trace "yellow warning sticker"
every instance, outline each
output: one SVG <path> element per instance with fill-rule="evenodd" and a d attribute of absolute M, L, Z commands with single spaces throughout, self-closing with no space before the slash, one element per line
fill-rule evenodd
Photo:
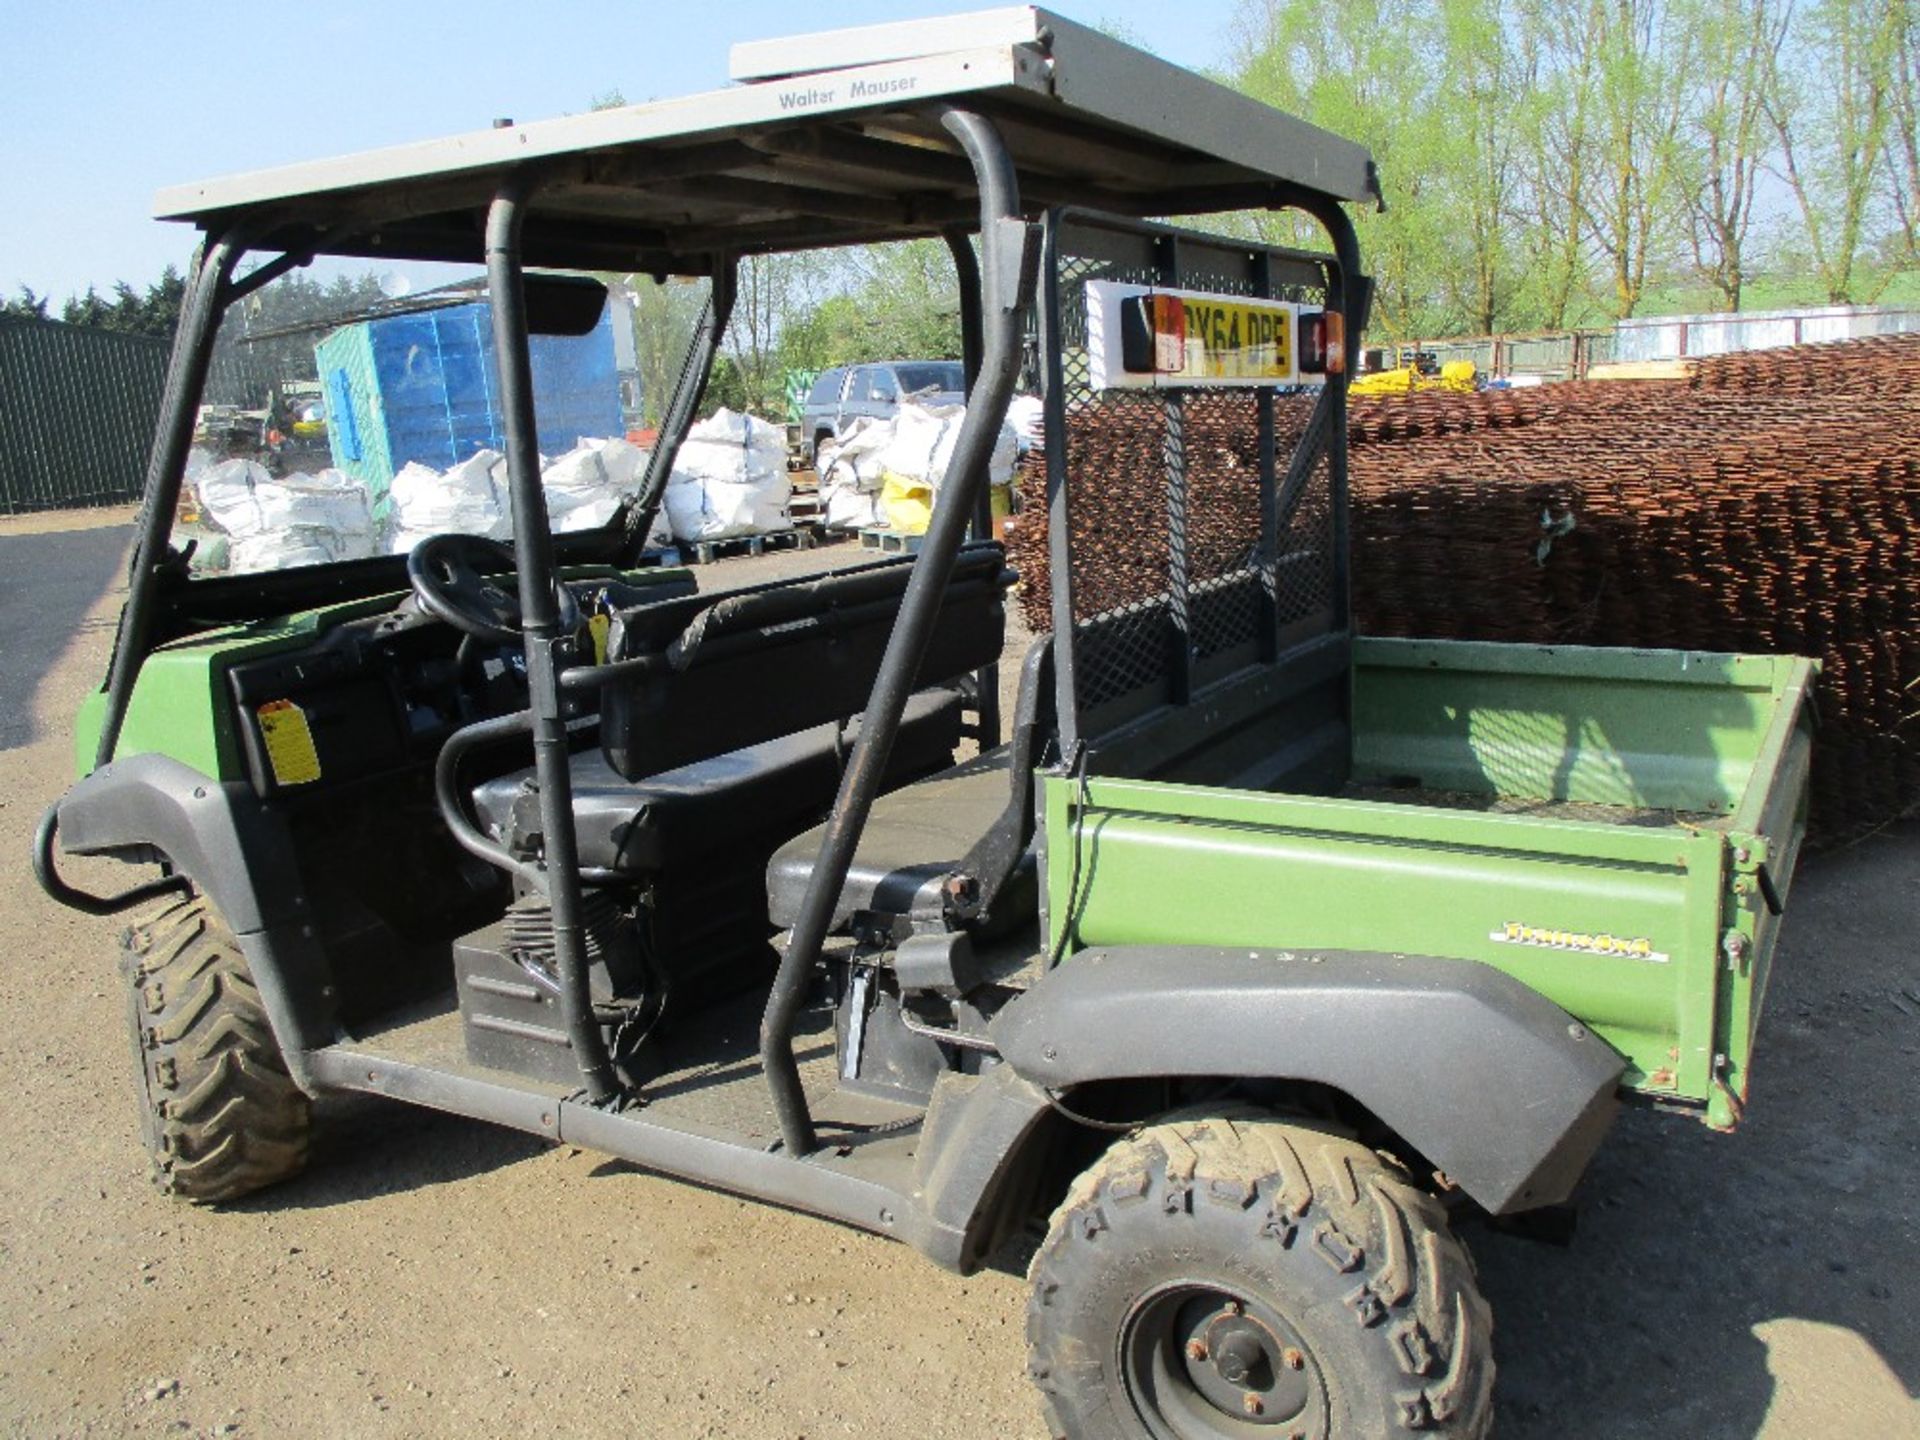
<path fill-rule="evenodd" d="M 276 783 L 283 786 L 300 785 L 318 780 L 323 773 L 305 710 L 289 700 L 270 701 L 257 709 L 257 717 L 266 753 Z"/>
<path fill-rule="evenodd" d="M 594 663 L 597 665 L 606 663 L 608 640 L 611 624 L 611 617 L 603 612 L 592 615 L 588 621 L 588 628 L 594 648 Z"/>

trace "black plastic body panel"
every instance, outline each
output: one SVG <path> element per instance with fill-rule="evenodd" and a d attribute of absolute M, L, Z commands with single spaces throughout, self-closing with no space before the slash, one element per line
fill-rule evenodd
<path fill-rule="evenodd" d="M 989 1030 L 1002 1055 L 1025 1079 L 1055 1090 L 1098 1080 L 1164 1076 L 1212 1076 L 1307 1081 L 1347 1094 L 1434 1163 L 1485 1209 L 1498 1215 L 1566 1201 L 1617 1110 L 1622 1058 L 1550 1001 L 1503 973 L 1475 962 L 1352 952 L 1315 954 L 1163 947 L 1092 949 L 1075 955 L 997 1015 Z"/>
<path fill-rule="evenodd" d="M 458 940 L 453 947 L 456 984 L 467 1054 L 478 1065 L 570 1086 L 578 1080 L 578 1065 L 560 1012 L 558 990 L 550 983 L 543 984 L 506 953 L 506 926 L 499 921 Z M 638 993 L 639 979 L 631 934 L 620 931 L 612 954 L 596 956 L 588 971 L 591 992 L 596 1002 Z"/>
<path fill-rule="evenodd" d="M 285 819 L 241 782 L 220 783 L 169 757 L 148 753 L 117 760 L 78 782 L 59 803 L 62 846 L 72 854 L 149 858 L 157 851 L 213 901 L 245 951 L 278 1039 L 298 1083 L 311 1084 L 300 1067 L 302 1053 L 333 1038 L 337 1005 L 332 974 L 320 942 Z"/>
<path fill-rule="evenodd" d="M 60 835 L 64 849 L 76 855 L 109 854 L 141 846 L 158 850 L 213 897 L 236 935 L 307 918 L 302 884 L 284 820 L 241 783 L 222 784 L 170 757 L 147 753 L 115 761 L 74 784 L 60 802 Z"/>

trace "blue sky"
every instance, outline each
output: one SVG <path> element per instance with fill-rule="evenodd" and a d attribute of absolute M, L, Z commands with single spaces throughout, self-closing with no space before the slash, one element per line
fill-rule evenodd
<path fill-rule="evenodd" d="M 337 0 L 298 6 L 207 0 L 84 1 L 7 0 L 0 10 L 11 59 L 0 105 L 0 292 L 25 284 L 56 299 L 123 278 L 141 285 L 191 252 L 192 232 L 148 219 L 151 197 L 162 185 L 484 127 L 497 115 L 526 120 L 585 110 L 594 97 L 615 90 L 636 101 L 724 85 L 728 46 L 738 40 L 982 8 L 993 0 L 849 0 L 821 7 L 757 0 L 662 4 L 647 0 L 461 0 Z M 1069 0 L 1049 7 L 1085 22 L 1117 27 L 1173 62 L 1199 68 L 1222 64 L 1239 0 Z"/>

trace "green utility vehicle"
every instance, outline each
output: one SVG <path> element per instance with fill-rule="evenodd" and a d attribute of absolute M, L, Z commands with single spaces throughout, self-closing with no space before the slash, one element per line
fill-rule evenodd
<path fill-rule="evenodd" d="M 1349 606 L 1345 388 L 1370 294 L 1345 205 L 1378 199 L 1362 149 L 1063 19 L 1023 8 L 738 47 L 731 89 L 174 189 L 158 208 L 200 231 L 115 655 L 77 726 L 81 777 L 41 825 L 34 865 L 55 899 L 99 915 L 151 904 L 123 941 L 145 1138 L 164 1191 L 216 1203 L 296 1175 L 308 1157 L 309 1096 L 362 1091 L 483 1119 L 894 1237 L 961 1273 L 1030 1250 L 1029 1366 L 1056 1434 L 1084 1438 L 1484 1436 L 1494 1415 L 1491 1319 L 1451 1220 L 1563 1207 L 1621 1104 L 1652 1105 L 1728 1129 L 1740 1119 L 1767 970 L 1802 831 L 1812 665 L 1790 658 L 1387 641 L 1355 635 Z M 717 590 L 645 550 L 751 256 L 922 237 L 951 248 L 965 326 L 969 404 L 921 552 L 784 581 Z M 213 358 L 263 288 L 323 255 L 414 271 L 485 264 L 507 511 L 457 515 L 400 554 L 263 566 L 240 529 L 198 548 L 176 523 L 194 416 Z M 593 329 L 608 272 L 697 277 L 710 291 L 656 449 L 607 525 L 567 530 L 540 459 L 571 444 L 533 403 L 543 335 Z M 991 533 L 986 466 L 1025 356 L 1042 372 L 1044 555 L 1017 578 Z M 1257 210 L 1315 229 L 1318 245 L 1278 247 L 1149 220 Z M 1010 585 L 1044 597 L 1052 628 L 1019 648 L 1011 717 L 998 703 Z M 60 852 L 160 867 L 123 894 L 97 895 L 61 873 Z M 405 536 L 442 496 L 414 476 L 391 490 Z M 475 462 L 472 417 L 448 412 L 447 469 Z M 335 457 L 353 443 L 348 410 L 329 405 Z"/>

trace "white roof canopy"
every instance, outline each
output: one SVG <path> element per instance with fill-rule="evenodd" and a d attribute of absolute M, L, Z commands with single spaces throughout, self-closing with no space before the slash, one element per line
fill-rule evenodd
<path fill-rule="evenodd" d="M 939 123 L 944 106 L 961 105 L 992 118 L 1007 143 L 1029 208 L 1068 203 L 1132 214 L 1195 214 L 1281 203 L 1302 191 L 1354 202 L 1378 197 L 1372 164 L 1363 148 L 1102 34 L 1033 7 L 1016 7 L 735 46 L 730 88 L 173 187 L 156 197 L 156 214 L 213 228 L 245 217 L 250 245 L 275 247 L 325 232 L 324 251 L 405 259 L 478 260 L 481 213 L 507 174 L 529 165 L 542 175 L 525 230 L 529 263 L 584 268 L 702 271 L 716 252 L 752 253 L 928 235 L 977 216 L 973 173 Z"/>

